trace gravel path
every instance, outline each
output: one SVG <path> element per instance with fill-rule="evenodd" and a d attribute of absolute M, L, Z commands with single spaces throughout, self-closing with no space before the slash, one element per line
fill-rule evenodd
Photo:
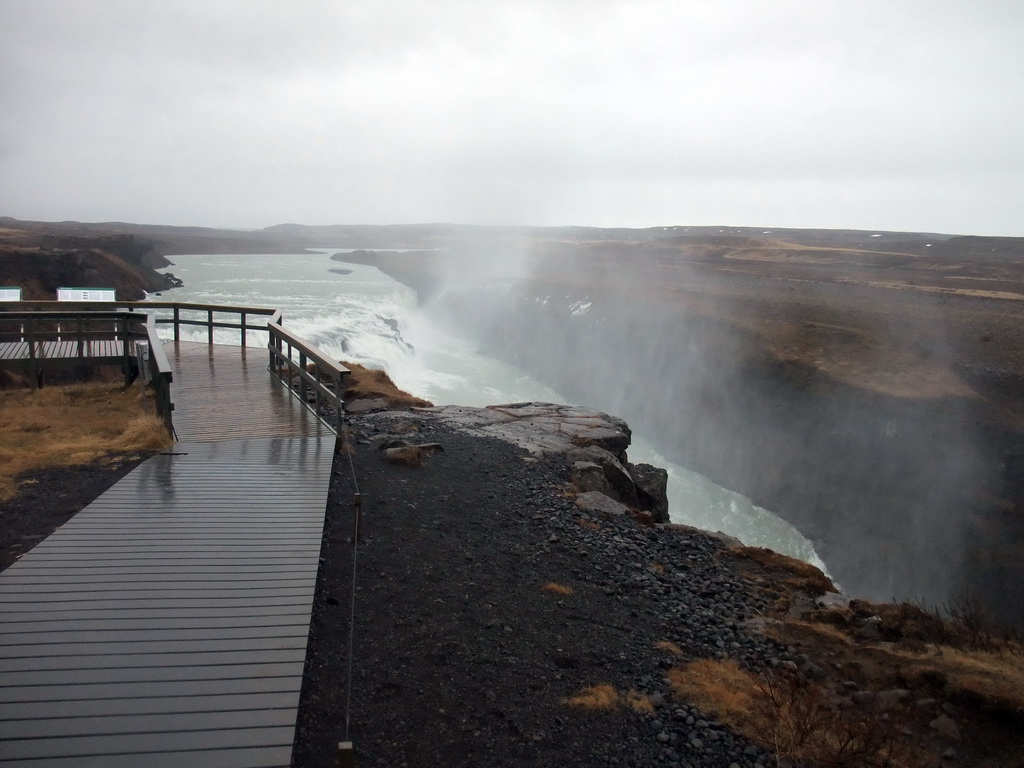
<path fill-rule="evenodd" d="M 414 441 L 439 443 L 445 448 L 420 467 L 387 464 L 369 441 L 380 427 L 355 418 L 353 466 L 363 499 L 363 536 L 359 551 L 350 739 L 360 765 L 413 766 L 751 766 L 769 763 L 768 757 L 701 712 L 673 700 L 662 671 L 681 661 L 654 646 L 663 639 L 679 644 L 688 658 L 731 656 L 757 666 L 797 658 L 762 638 L 748 635 L 739 624 L 764 605 L 751 587 L 714 556 L 723 545 L 714 538 L 642 527 L 626 517 L 598 520 L 580 512 L 562 492 L 570 470 L 559 456 L 536 461 L 506 442 L 463 434 L 440 422 L 423 418 Z M 348 456 L 338 456 L 335 466 L 293 766 L 335 766 L 335 746 L 344 736 L 352 551 L 352 482 Z M 596 683 L 640 693 L 656 706 L 651 714 L 624 707 L 590 712 L 569 706 L 565 699 Z M 543 588 L 550 583 L 571 587 L 573 595 L 562 595 Z"/>

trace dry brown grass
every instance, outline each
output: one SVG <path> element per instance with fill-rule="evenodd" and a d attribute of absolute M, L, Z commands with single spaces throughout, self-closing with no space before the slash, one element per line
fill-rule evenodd
<path fill-rule="evenodd" d="M 903 659 L 902 669 L 905 676 L 909 679 L 926 677 L 930 679 L 945 679 L 950 695 L 957 699 L 976 702 L 988 709 L 1001 711 L 1024 718 L 1024 657 L 1019 653 L 958 650 L 950 647 L 934 646 L 920 652 L 898 649 L 893 652 Z"/>
<path fill-rule="evenodd" d="M 655 708 L 648 697 L 639 691 L 631 690 L 621 693 L 612 685 L 605 683 L 584 687 L 580 692 L 566 700 L 567 704 L 574 707 L 591 711 L 610 711 L 624 706 L 634 711 L 645 714 L 652 714 Z"/>
<path fill-rule="evenodd" d="M 654 714 L 655 708 L 649 697 L 635 690 L 630 690 L 623 697 L 626 705 L 630 707 L 633 711 L 645 714 Z"/>
<path fill-rule="evenodd" d="M 344 380 L 345 387 L 342 396 L 345 401 L 364 399 L 375 399 L 385 401 L 390 409 L 399 409 L 413 407 L 431 407 L 431 402 L 413 396 L 397 387 L 384 370 L 370 369 L 356 363 L 340 361 L 351 372 Z"/>
<path fill-rule="evenodd" d="M 572 587 L 554 582 L 549 582 L 541 586 L 542 590 L 563 596 L 570 596 L 574 594 L 574 590 Z"/>
<path fill-rule="evenodd" d="M 739 667 L 735 661 L 701 660 L 667 672 L 673 693 L 682 699 L 695 704 L 703 711 L 716 713 L 716 717 L 734 730 L 771 751 L 780 759 L 826 768 L 916 768 L 932 764 L 932 757 L 906 738 L 898 713 L 842 709 L 836 705 L 834 694 L 822 686 L 790 674 L 771 673 L 756 675 Z"/>
<path fill-rule="evenodd" d="M 3 414 L 0 424 L 0 500 L 12 497 L 17 491 L 17 476 L 25 472 L 46 467 L 87 464 L 113 453 L 160 450 L 172 442 L 162 423 L 152 412 L 152 399 L 142 405 L 137 389 L 124 390 L 118 385 L 86 383 L 46 388 L 37 391 L 15 390 L 0 391 L 0 410 Z"/>
<path fill-rule="evenodd" d="M 855 642 L 852 637 L 837 626 L 826 622 L 810 621 L 799 619 L 785 618 L 782 623 L 786 628 L 801 631 L 812 638 L 818 643 L 833 642 L 846 646 L 853 646 Z M 776 627 L 768 626 L 764 630 L 765 634 L 787 644 L 786 633 Z"/>
<path fill-rule="evenodd" d="M 565 701 L 571 706 L 592 711 L 601 710 L 611 710 L 619 705 L 619 695 L 614 686 L 607 684 L 597 684 L 583 689 Z"/>
<path fill-rule="evenodd" d="M 719 661 L 704 659 L 668 671 L 666 675 L 671 682 L 672 692 L 686 701 L 696 705 L 705 712 L 716 711 L 719 719 L 744 733 L 749 732 L 754 721 L 758 714 L 755 710 L 757 680 L 754 675 L 744 670 L 733 660 Z"/>
<path fill-rule="evenodd" d="M 662 640 L 655 643 L 654 648 L 667 652 L 677 657 L 685 656 L 683 650 L 676 644 L 667 640 Z"/>
<path fill-rule="evenodd" d="M 816 595 L 837 591 L 832 583 L 818 568 L 805 562 L 794 559 L 765 548 L 745 546 L 726 550 L 726 554 L 738 559 L 741 565 L 744 560 L 749 561 L 776 577 L 773 581 L 780 583 L 792 589 L 796 589 Z"/>

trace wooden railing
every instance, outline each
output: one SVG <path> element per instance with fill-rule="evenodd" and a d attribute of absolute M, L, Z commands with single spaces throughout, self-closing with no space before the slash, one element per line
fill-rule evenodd
<path fill-rule="evenodd" d="M 249 322 L 252 317 L 277 317 L 277 322 L 281 321 L 280 310 L 266 308 L 179 302 L 79 302 L 23 301 L 19 302 L 0 302 L 0 310 L 45 312 L 50 311 L 130 311 L 171 310 L 171 317 L 156 317 L 156 325 L 171 325 L 173 329 L 173 339 L 180 342 L 182 326 L 206 328 L 207 343 L 214 344 L 214 329 L 238 329 L 240 346 L 248 346 L 247 331 L 267 332 L 266 324 Z M 234 314 L 235 318 L 226 317 Z"/>
<path fill-rule="evenodd" d="M 145 319 L 132 313 L 115 311 L 88 311 L 70 312 L 48 311 L 7 311 L 0 314 L 0 342 L 18 342 L 24 345 L 24 357 L 19 357 L 34 383 L 43 367 L 69 367 L 100 358 L 121 364 L 127 377 L 134 353 L 132 342 L 145 336 Z M 102 342 L 102 350 L 96 347 Z"/>
<path fill-rule="evenodd" d="M 296 392 L 301 402 L 312 406 L 315 413 L 322 418 L 323 406 L 328 403 L 334 410 L 334 428 L 337 434 L 341 434 L 343 423 L 343 379 L 350 372 L 337 362 L 327 357 L 313 345 L 283 328 L 278 321 L 273 318 L 266 324 L 270 337 L 268 346 L 270 354 L 270 372 L 283 384 Z"/>
<path fill-rule="evenodd" d="M 6 366 L 21 369 L 26 373 L 31 386 L 38 387 L 44 369 L 100 364 L 117 365 L 122 369 L 126 388 L 136 375 L 142 375 L 153 387 L 158 415 L 173 434 L 172 414 L 173 404 L 171 393 L 172 371 L 161 341 L 158 337 L 153 316 L 130 311 L 93 311 L 87 311 L 15 311 L 8 309 L 0 312 L 0 343 L 14 343 L 9 355 L 2 361 Z M 136 346 L 141 343 L 145 346 L 141 359 Z M 146 371 L 140 370 L 143 364 L 148 366 Z"/>
<path fill-rule="evenodd" d="M 76 340 L 111 339 L 111 330 L 88 331 L 82 327 L 83 318 L 112 319 L 123 324 L 112 329 L 114 338 L 124 339 L 123 364 L 127 379 L 134 360 L 129 341 L 147 340 L 149 379 L 156 395 L 157 412 L 172 432 L 173 400 L 171 394 L 172 370 L 156 330 L 162 325 L 172 325 L 173 340 L 180 341 L 182 326 L 205 327 L 207 343 L 214 344 L 214 329 L 238 329 L 240 346 L 248 346 L 247 332 L 252 331 L 268 333 L 269 369 L 273 376 L 340 434 L 343 417 L 343 378 L 350 372 L 309 342 L 284 329 L 282 311 L 267 308 L 170 302 L 71 302 L 30 301 L 26 302 L 0 302 L 0 330 L 5 322 L 21 322 L 31 329 L 35 341 L 44 321 L 60 325 L 60 333 L 67 337 L 72 331 L 65 330 L 67 321 L 75 324 Z M 154 310 L 172 310 L 170 317 L 157 317 L 149 311 Z M 324 405 L 333 408 L 333 424 L 324 417 Z M 95 362 L 98 358 L 85 355 L 78 364 Z M 251 322 L 251 317 L 267 317 L 266 322 L 257 324 Z M 33 366 L 31 375 L 35 376 L 38 369 Z M 79 349 L 86 350 L 85 346 L 79 341 Z"/>
<path fill-rule="evenodd" d="M 157 414 L 162 418 L 169 434 L 174 434 L 172 414 L 174 409 L 171 387 L 173 379 L 173 374 L 171 366 L 164 349 L 162 340 L 158 337 L 154 315 L 148 315 L 146 325 L 148 348 L 149 379 L 155 396 Z"/>

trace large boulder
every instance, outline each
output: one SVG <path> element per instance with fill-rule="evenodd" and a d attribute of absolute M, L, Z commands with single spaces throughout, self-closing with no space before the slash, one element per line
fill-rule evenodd
<path fill-rule="evenodd" d="M 634 484 L 640 507 L 645 510 L 650 511 L 655 523 L 669 523 L 669 506 L 667 492 L 668 473 L 665 469 L 644 463 L 637 464 L 626 464 Z"/>
<path fill-rule="evenodd" d="M 589 461 L 577 461 L 572 464 L 572 473 L 571 482 L 579 492 L 596 492 L 611 496 L 614 492 L 604 473 L 602 467 L 597 463 Z"/>
<path fill-rule="evenodd" d="M 572 466 L 572 482 L 581 494 L 599 493 L 632 509 L 650 513 L 653 522 L 668 522 L 667 471 L 646 464 L 628 465 L 625 454 L 631 439 L 630 429 L 623 420 L 590 408 L 538 402 L 521 402 L 478 408 L 451 405 L 434 407 L 414 408 L 417 418 L 436 418 L 466 432 L 502 439 L 524 448 L 535 455 L 563 454 Z M 408 417 L 408 413 L 386 412 L 365 416 L 385 423 Z"/>
<path fill-rule="evenodd" d="M 604 494 L 597 492 L 587 492 L 578 494 L 575 501 L 576 506 L 583 511 L 594 513 L 601 515 L 624 515 L 629 512 L 628 508 Z"/>
<path fill-rule="evenodd" d="M 619 460 L 609 451 L 594 445 L 590 445 L 583 447 L 577 447 L 570 450 L 566 453 L 566 458 L 572 463 L 592 463 L 600 466 L 612 492 L 607 494 L 629 507 L 636 508 L 640 506 L 634 481 L 630 474 Z"/>

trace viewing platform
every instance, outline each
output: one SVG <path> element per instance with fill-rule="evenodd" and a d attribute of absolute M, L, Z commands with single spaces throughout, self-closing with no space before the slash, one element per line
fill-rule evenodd
<path fill-rule="evenodd" d="M 162 766 L 227 767 L 288 766 L 290 762 L 337 427 L 318 418 L 323 403 L 340 410 L 341 367 L 296 337 L 259 326 L 270 335 L 270 350 L 179 340 L 159 344 L 173 380 L 173 397 L 168 399 L 178 442 L 170 449 L 147 460 L 0 575 L 0 763 L 12 766 Z"/>

